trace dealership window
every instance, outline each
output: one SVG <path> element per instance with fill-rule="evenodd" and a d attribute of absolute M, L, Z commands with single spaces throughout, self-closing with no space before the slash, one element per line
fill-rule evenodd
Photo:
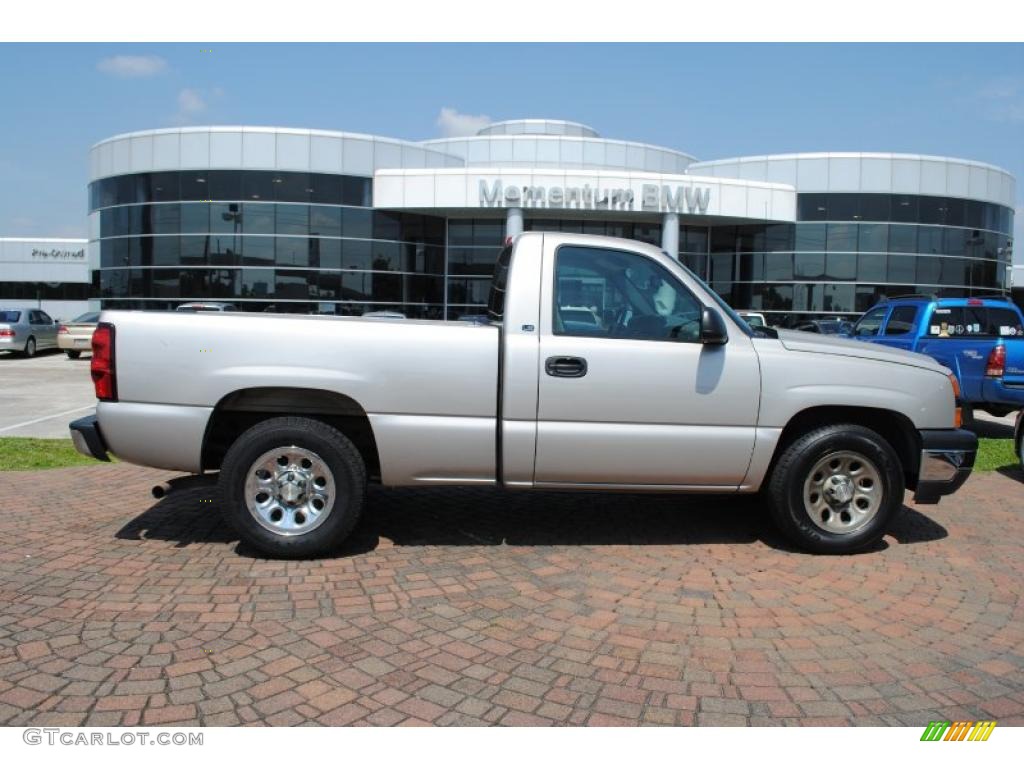
<path fill-rule="evenodd" d="M 310 206 L 309 215 L 309 230 L 311 235 L 317 235 L 327 237 L 341 237 L 341 230 L 342 212 L 340 208 L 321 205 Z"/>
<path fill-rule="evenodd" d="M 279 235 L 309 235 L 309 206 L 298 205 L 278 204 L 276 208 L 275 223 L 275 233 Z"/>
<path fill-rule="evenodd" d="M 181 233 L 186 234 L 204 234 L 210 232 L 210 205 L 202 203 L 182 203 L 180 206 L 180 219 Z"/>
<path fill-rule="evenodd" d="M 369 239 L 372 235 L 372 211 L 364 209 L 354 208 L 342 208 L 342 236 L 350 238 L 358 238 Z"/>
<path fill-rule="evenodd" d="M 883 253 L 860 253 L 857 258 L 857 280 L 864 282 L 885 282 L 887 279 L 887 266 L 888 256 Z"/>
<path fill-rule="evenodd" d="M 827 250 L 834 252 L 853 252 L 857 250 L 858 234 L 858 225 L 854 224 L 840 223 L 831 223 L 827 225 Z"/>
<path fill-rule="evenodd" d="M 348 269 L 370 270 L 372 264 L 371 249 L 371 242 L 364 240 L 341 240 L 342 254 L 342 267 Z"/>
<path fill-rule="evenodd" d="M 812 224 L 797 224 L 795 236 L 795 250 L 800 251 L 824 251 L 826 247 L 826 239 L 827 225 L 810 223 Z"/>
<path fill-rule="evenodd" d="M 276 211 L 277 207 L 273 204 L 259 203 L 247 203 L 242 206 L 241 214 L 241 231 L 245 234 L 274 234 L 276 230 Z"/>
<path fill-rule="evenodd" d="M 901 225 L 895 224 L 890 226 L 889 231 L 889 253 L 917 253 L 917 241 L 918 227 L 910 225 Z"/>
<path fill-rule="evenodd" d="M 276 256 L 275 263 L 280 266 L 290 266 L 309 267 L 309 239 L 304 237 L 276 237 L 275 241 L 276 247 Z"/>
<path fill-rule="evenodd" d="M 903 255 L 890 255 L 889 259 L 888 278 L 887 282 L 894 283 L 913 283 L 916 275 L 916 257 Z"/>

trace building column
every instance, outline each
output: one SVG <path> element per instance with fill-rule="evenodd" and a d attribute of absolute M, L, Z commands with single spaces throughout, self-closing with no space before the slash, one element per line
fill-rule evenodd
<path fill-rule="evenodd" d="M 667 212 L 663 215 L 662 226 L 662 237 L 661 241 L 662 249 L 667 252 L 671 258 L 678 260 L 679 256 L 679 225 L 678 214 L 674 212 Z"/>
<path fill-rule="evenodd" d="M 521 208 L 508 208 L 506 218 L 506 230 L 505 232 L 506 238 L 514 238 L 523 232 L 523 212 Z"/>

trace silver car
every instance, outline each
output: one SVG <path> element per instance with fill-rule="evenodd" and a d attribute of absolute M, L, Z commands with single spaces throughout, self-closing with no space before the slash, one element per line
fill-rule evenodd
<path fill-rule="evenodd" d="M 57 347 L 57 339 L 58 323 L 40 309 L 0 309 L 0 351 L 7 350 L 20 353 L 27 357 L 32 357 L 39 350 Z"/>

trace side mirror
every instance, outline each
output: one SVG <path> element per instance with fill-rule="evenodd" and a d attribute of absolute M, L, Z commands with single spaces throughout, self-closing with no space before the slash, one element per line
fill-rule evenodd
<path fill-rule="evenodd" d="M 701 343 L 711 345 L 720 345 L 725 344 L 728 340 L 728 334 L 726 325 L 721 315 L 717 310 L 710 307 L 705 307 L 702 312 L 701 319 Z"/>

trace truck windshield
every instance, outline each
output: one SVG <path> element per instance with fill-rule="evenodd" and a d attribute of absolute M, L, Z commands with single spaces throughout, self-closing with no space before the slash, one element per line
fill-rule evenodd
<path fill-rule="evenodd" d="M 703 288 L 707 293 L 711 295 L 720 308 L 749 336 L 764 336 L 769 335 L 766 328 L 760 328 L 756 331 L 714 291 L 698 276 L 685 265 L 680 262 L 679 266 Z"/>

